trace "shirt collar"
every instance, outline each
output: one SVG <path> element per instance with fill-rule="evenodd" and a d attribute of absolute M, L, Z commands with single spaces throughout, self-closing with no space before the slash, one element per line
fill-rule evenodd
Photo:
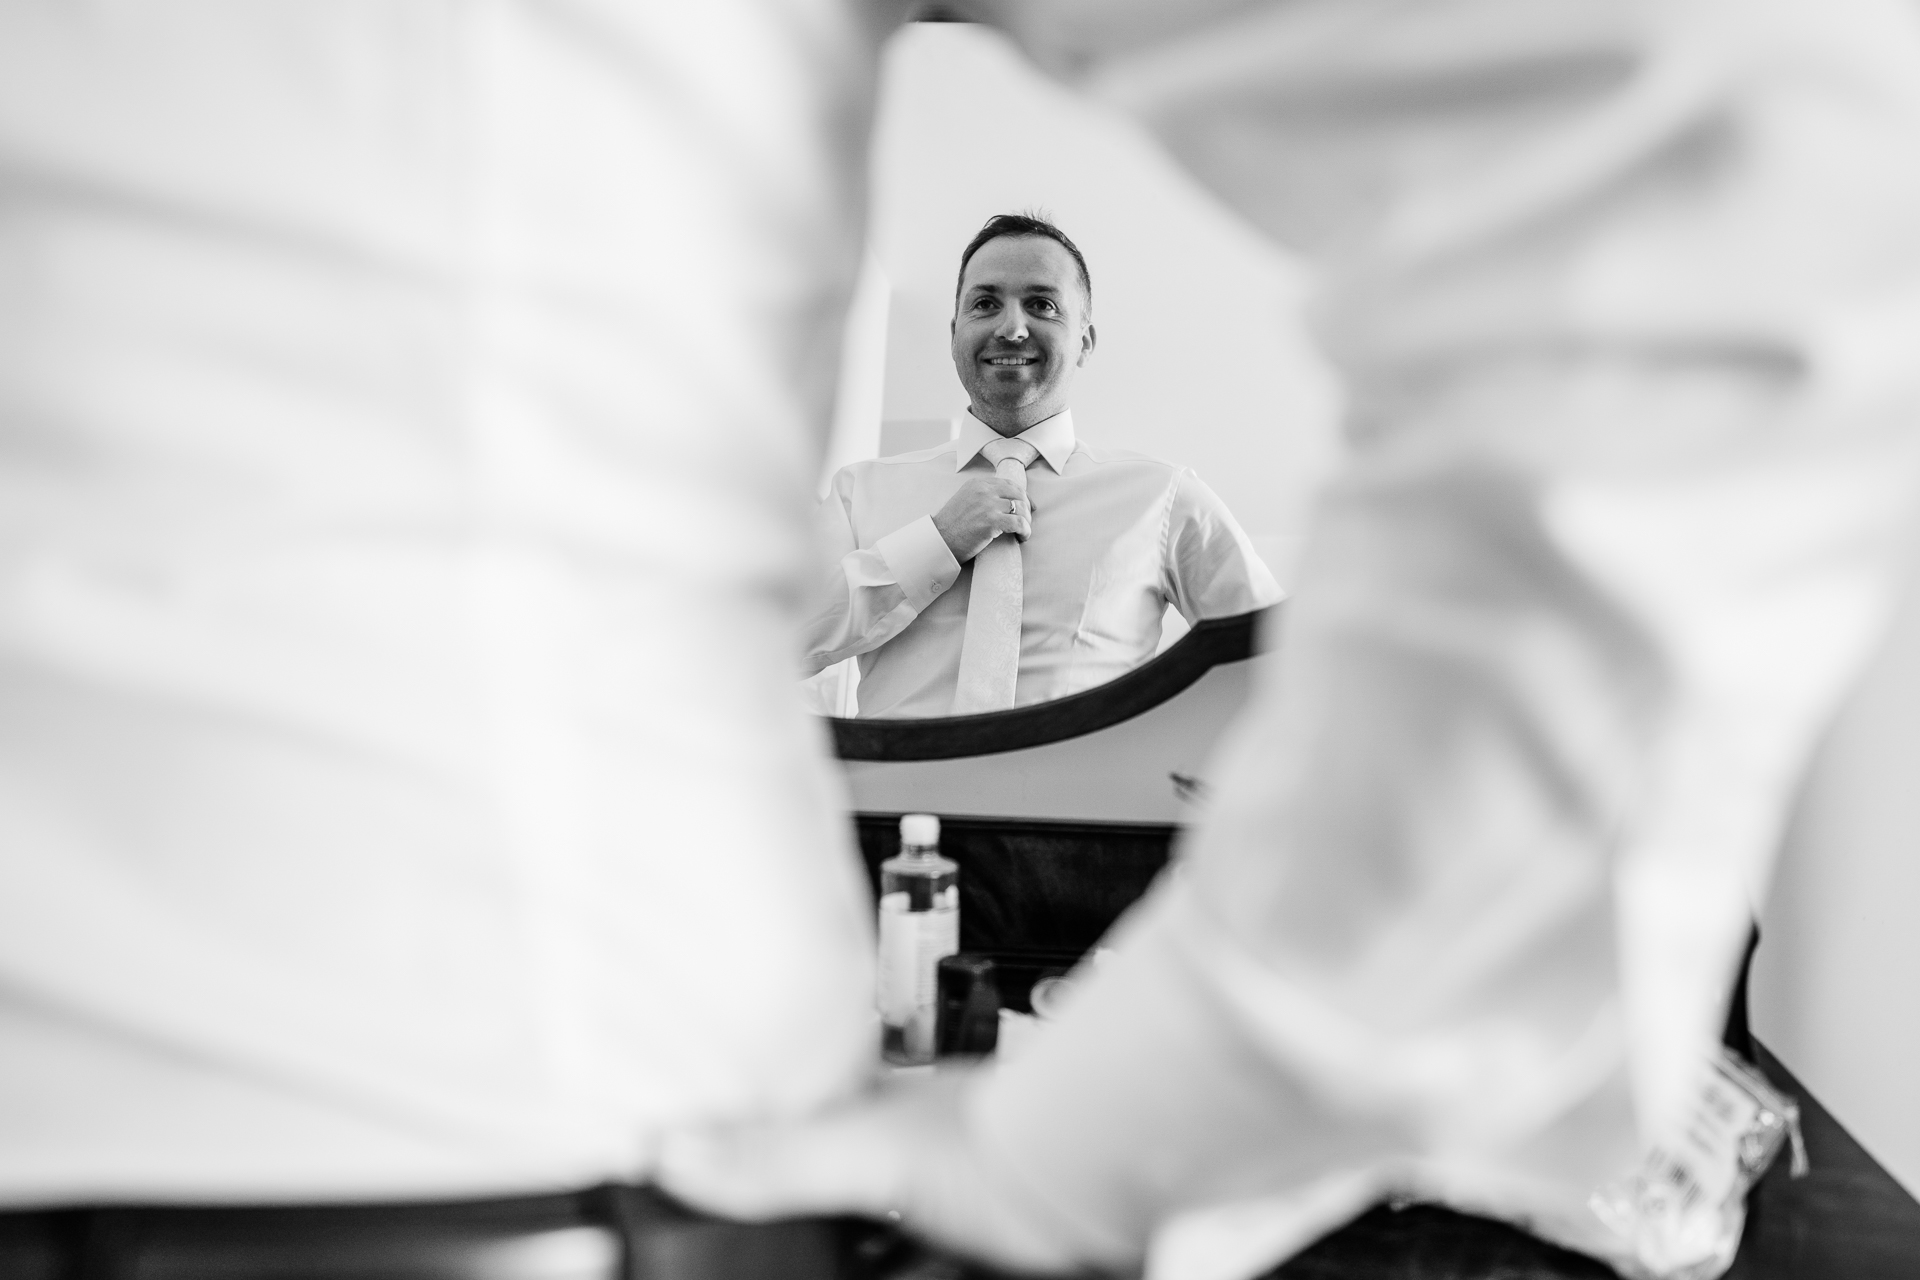
<path fill-rule="evenodd" d="M 1064 468 L 1076 445 L 1076 438 L 1070 409 L 1063 411 L 1034 425 L 1016 437 L 1033 445 L 1039 454 L 1057 474 L 1064 474 Z M 960 415 L 956 443 L 955 471 L 963 470 L 986 444 L 998 437 L 998 433 L 978 419 L 970 409 Z"/>

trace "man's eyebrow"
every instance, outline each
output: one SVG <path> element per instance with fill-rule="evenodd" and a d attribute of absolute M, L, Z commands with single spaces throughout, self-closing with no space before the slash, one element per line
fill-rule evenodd
<path fill-rule="evenodd" d="M 989 282 L 980 282 L 967 288 L 962 295 L 963 298 L 972 298 L 982 295 L 999 296 L 1016 292 L 1026 296 L 1042 295 L 1058 297 L 1063 291 L 1055 285 L 1037 283 L 1023 285 L 1012 288 Z"/>

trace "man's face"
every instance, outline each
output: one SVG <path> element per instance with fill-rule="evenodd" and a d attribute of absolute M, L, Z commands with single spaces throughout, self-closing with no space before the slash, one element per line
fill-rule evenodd
<path fill-rule="evenodd" d="M 1095 336 L 1074 260 L 1060 244 L 1041 236 L 1007 236 L 988 241 L 969 259 L 961 284 L 952 331 L 951 350 L 957 372 L 970 397 L 975 414 L 1001 434 L 1011 436 L 1065 409 L 1073 376 L 1094 348 Z"/>

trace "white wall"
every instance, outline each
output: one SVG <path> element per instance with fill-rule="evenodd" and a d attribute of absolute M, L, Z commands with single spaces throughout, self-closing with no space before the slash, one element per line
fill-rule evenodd
<path fill-rule="evenodd" d="M 1885 646 L 1831 730 L 1799 804 L 1762 920 L 1750 991 L 1754 1032 L 1909 1191 L 1920 1197 L 1920 1093 L 1914 1064 L 1920 1063 L 1920 593 L 1912 590 Z"/>
<path fill-rule="evenodd" d="M 1191 465 L 1226 502 L 1268 556 L 1284 586 L 1311 492 L 1333 460 L 1335 397 L 1330 377 L 1307 343 L 1298 318 L 1306 287 L 1301 271 L 1173 167 L 1133 125 L 1070 97 L 1037 74 L 998 35 L 963 24 L 924 24 L 903 30 L 887 53 L 875 141 L 872 244 L 889 282 L 883 415 L 889 421 L 944 419 L 967 403 L 948 355 L 948 326 L 959 253 L 991 214 L 1043 207 L 1086 254 L 1094 283 L 1099 348 L 1078 381 L 1073 408 L 1082 437 Z"/>

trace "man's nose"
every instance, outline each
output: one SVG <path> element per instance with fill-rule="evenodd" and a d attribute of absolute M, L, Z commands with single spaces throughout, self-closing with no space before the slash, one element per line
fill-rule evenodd
<path fill-rule="evenodd" d="M 1017 306 L 1010 306 L 1005 309 L 996 330 L 996 337 L 1010 341 L 1021 341 L 1026 338 L 1028 331 L 1023 309 Z"/>

